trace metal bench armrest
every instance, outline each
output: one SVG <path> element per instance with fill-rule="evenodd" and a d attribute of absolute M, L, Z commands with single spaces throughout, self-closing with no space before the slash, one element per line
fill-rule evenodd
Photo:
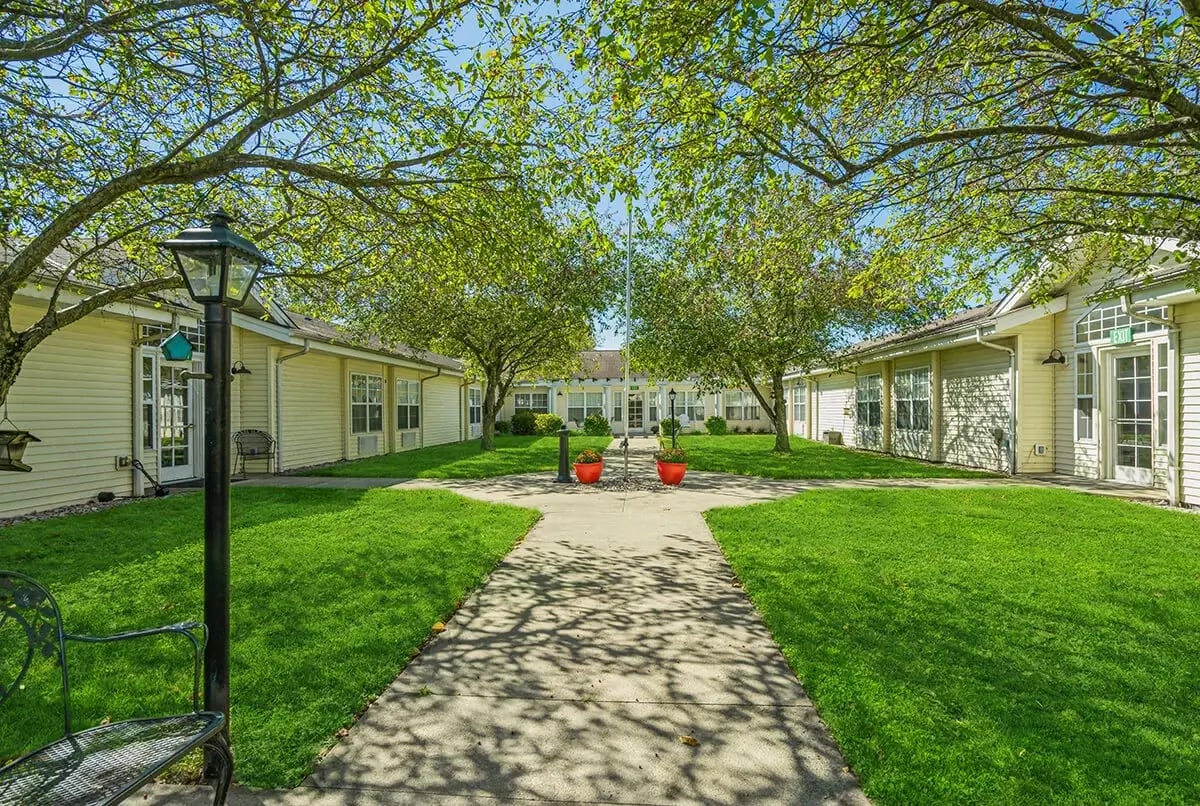
<path fill-rule="evenodd" d="M 183 635 L 192 643 L 194 661 L 193 690 L 192 698 L 193 710 L 199 711 L 199 694 L 203 648 L 206 644 L 208 635 L 206 625 L 199 622 L 183 622 L 165 626 L 129 631 L 103 636 L 94 636 L 70 634 L 64 634 L 66 640 L 92 644 L 111 643 L 130 639 L 167 634 Z"/>

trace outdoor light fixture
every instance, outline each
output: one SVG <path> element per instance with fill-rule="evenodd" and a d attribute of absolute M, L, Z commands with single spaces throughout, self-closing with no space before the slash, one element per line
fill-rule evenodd
<path fill-rule="evenodd" d="M 1066 364 L 1066 359 L 1062 352 L 1057 349 L 1053 349 L 1048 357 L 1041 362 L 1044 365 Z"/>
<path fill-rule="evenodd" d="M 245 302 L 261 267 L 270 262 L 249 240 L 229 230 L 230 216 L 221 209 L 211 214 L 208 226 L 187 229 L 162 244 L 173 253 L 179 271 L 185 279 L 191 297 L 199 303 L 219 303 L 239 307 Z"/>
<path fill-rule="evenodd" d="M 675 402 L 677 393 L 672 387 L 668 393 L 670 409 L 671 431 L 672 449 L 676 448 L 676 434 L 678 430 L 678 423 L 675 416 Z"/>
<path fill-rule="evenodd" d="M 252 374 L 251 370 L 246 367 L 243 362 L 239 360 L 234 363 L 231 370 L 231 375 L 247 375 Z"/>
<path fill-rule="evenodd" d="M 229 730 L 230 636 L 230 560 L 231 392 L 232 375 L 249 373 L 243 363 L 233 364 L 231 347 L 232 309 L 245 303 L 260 269 L 270 261 L 249 241 L 229 230 L 230 216 L 220 209 L 209 217 L 209 226 L 186 229 L 161 245 L 170 251 L 193 299 L 204 306 L 206 341 L 204 373 L 191 376 L 204 380 L 205 471 L 204 492 L 204 621 L 209 637 L 204 650 L 204 709 L 224 713 L 226 738 Z M 209 772 L 218 764 L 210 755 L 205 762 Z"/>
<path fill-rule="evenodd" d="M 31 472 L 33 468 L 21 461 L 26 447 L 30 442 L 41 442 L 41 440 L 27 431 L 20 429 L 8 418 L 6 404 L 4 417 L 0 421 L 0 425 L 6 423 L 13 427 L 6 429 L 0 428 L 0 471 Z"/>

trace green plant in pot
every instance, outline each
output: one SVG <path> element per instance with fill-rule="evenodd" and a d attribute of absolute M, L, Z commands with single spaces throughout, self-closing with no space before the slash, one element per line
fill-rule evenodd
<path fill-rule="evenodd" d="M 681 448 L 664 448 L 655 454 L 656 464 L 658 475 L 663 484 L 673 486 L 679 485 L 683 479 L 687 468 L 687 452 Z"/>
<path fill-rule="evenodd" d="M 591 448 L 582 450 L 576 457 L 574 463 L 574 469 L 576 477 L 581 483 L 588 484 L 594 483 L 600 479 L 603 471 L 603 454 Z"/>

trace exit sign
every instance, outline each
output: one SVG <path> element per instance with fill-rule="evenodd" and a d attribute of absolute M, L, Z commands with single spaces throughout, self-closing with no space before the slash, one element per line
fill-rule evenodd
<path fill-rule="evenodd" d="M 1127 344 L 1133 342 L 1133 331 L 1131 325 L 1126 327 L 1113 329 L 1109 333 L 1110 344 Z"/>

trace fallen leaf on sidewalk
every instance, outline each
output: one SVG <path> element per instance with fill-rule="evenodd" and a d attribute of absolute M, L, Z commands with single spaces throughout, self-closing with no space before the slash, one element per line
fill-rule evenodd
<path fill-rule="evenodd" d="M 693 736 L 689 735 L 682 735 L 678 737 L 680 742 L 686 745 L 694 747 L 699 745 L 699 741 Z"/>
<path fill-rule="evenodd" d="M 445 622 L 439 621 L 433 624 L 432 628 L 433 632 L 438 633 L 443 632 L 446 628 Z"/>

